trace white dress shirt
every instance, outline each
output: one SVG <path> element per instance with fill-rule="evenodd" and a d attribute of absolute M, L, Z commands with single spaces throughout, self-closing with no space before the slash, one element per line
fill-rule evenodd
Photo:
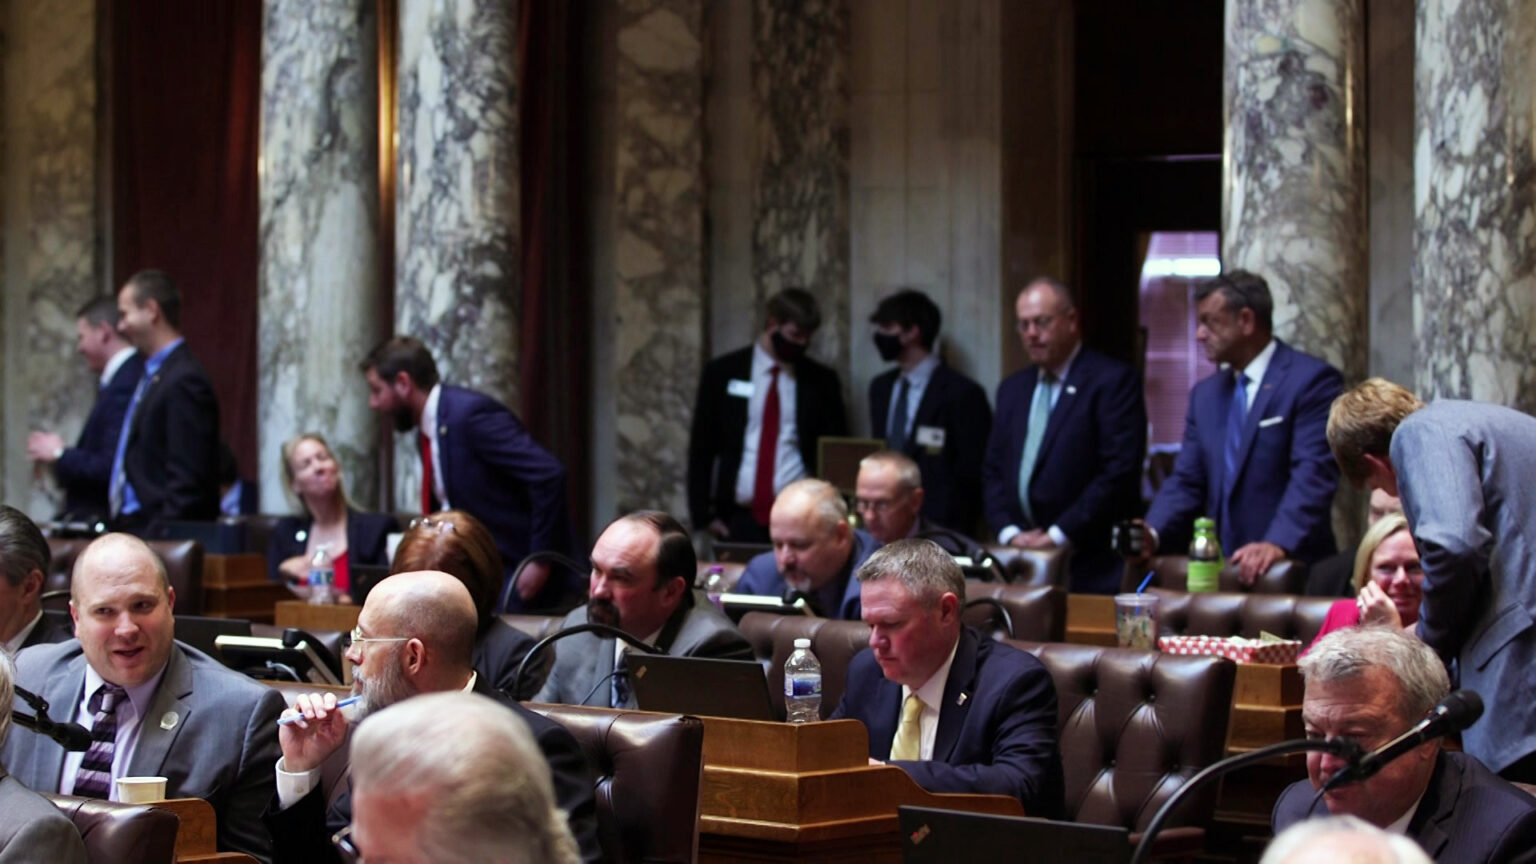
<path fill-rule="evenodd" d="M 750 507 L 753 501 L 763 414 L 768 390 L 773 377 L 770 371 L 776 364 L 779 368 L 777 389 L 780 407 L 780 427 L 776 446 L 774 478 L 774 493 L 808 474 L 800 454 L 796 416 L 797 385 L 793 368 L 774 359 L 758 341 L 754 343 L 750 382 L 753 388 L 748 407 L 748 420 L 745 433 L 743 451 L 735 486 L 735 501 L 741 506 Z"/>
<path fill-rule="evenodd" d="M 39 623 L 42 617 L 42 612 L 40 609 L 30 622 L 22 627 L 11 639 L 2 644 L 6 654 L 14 658 L 24 642 Z"/>

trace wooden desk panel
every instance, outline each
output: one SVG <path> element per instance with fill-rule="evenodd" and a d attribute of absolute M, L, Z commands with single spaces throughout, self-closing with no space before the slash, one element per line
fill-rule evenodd
<path fill-rule="evenodd" d="M 1069 594 L 1067 600 L 1066 641 L 1075 644 L 1113 646 L 1117 644 L 1115 626 L 1114 601 L 1111 595 Z"/>
<path fill-rule="evenodd" d="M 203 579 L 203 604 L 204 614 L 211 617 L 244 618 L 254 622 L 269 623 L 273 621 L 275 603 L 292 599 L 293 594 L 281 585 L 273 583 L 268 579 L 266 558 L 260 555 L 243 554 L 239 555 L 205 555 Z"/>
<path fill-rule="evenodd" d="M 218 852 L 216 844 L 216 815 L 208 801 L 197 798 L 171 799 L 155 803 L 154 806 L 169 810 L 176 814 L 180 823 L 177 834 L 175 857 L 178 864 L 204 864 L 208 862 L 223 862 L 227 864 L 255 864 L 255 859 L 242 853 Z"/>
<path fill-rule="evenodd" d="M 293 627 L 310 631 L 329 631 L 347 633 L 356 627 L 361 607 L 350 604 L 311 604 L 305 601 L 288 599 L 275 604 L 274 623 L 279 628 Z"/>

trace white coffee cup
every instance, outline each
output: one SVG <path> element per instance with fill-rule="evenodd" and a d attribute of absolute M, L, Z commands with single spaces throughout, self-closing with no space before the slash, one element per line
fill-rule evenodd
<path fill-rule="evenodd" d="M 167 777 L 121 777 L 116 780 L 119 803 L 146 804 L 159 802 L 165 800 Z"/>

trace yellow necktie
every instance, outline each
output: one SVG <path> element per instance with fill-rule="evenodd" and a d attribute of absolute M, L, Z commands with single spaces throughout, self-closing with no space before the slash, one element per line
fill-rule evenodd
<path fill-rule="evenodd" d="M 904 701 L 900 723 L 893 739 L 890 754 L 890 760 L 917 760 L 921 758 L 921 733 L 920 722 L 924 704 L 916 693 L 911 693 Z"/>

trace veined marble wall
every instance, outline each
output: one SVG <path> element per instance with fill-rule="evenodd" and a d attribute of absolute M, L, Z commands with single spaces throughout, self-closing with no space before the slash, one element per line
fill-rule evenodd
<path fill-rule="evenodd" d="M 703 358 L 704 254 L 703 94 L 705 70 L 702 0 L 618 0 L 614 23 L 616 35 L 613 216 L 615 297 L 612 309 L 616 450 L 615 499 L 617 513 L 645 507 L 686 514 L 687 446 L 692 407 Z"/>
<path fill-rule="evenodd" d="M 0 5 L 0 29 L 3 33 L 3 89 L 0 93 L 0 192 L 3 202 L 0 229 L 3 264 L 0 293 L 4 433 L 1 437 L 4 502 L 22 508 L 35 518 L 51 518 L 61 501 L 48 478 L 36 478 L 26 456 L 26 437 L 31 429 L 53 430 L 73 441 L 95 400 L 96 380 L 76 353 L 75 311 L 104 288 L 98 229 L 96 151 L 96 3 L 92 0 L 61 0 L 47 3 L 14 1 Z"/>
<path fill-rule="evenodd" d="M 1227 5 L 1225 95 L 1227 116 L 1223 200 L 1223 265 L 1253 271 L 1265 277 L 1275 298 L 1275 334 L 1299 348 L 1327 359 L 1355 381 L 1366 371 L 1365 311 L 1368 296 L 1364 114 L 1364 0 L 1230 0 Z"/>
<path fill-rule="evenodd" d="M 1417 213 L 1413 275 L 1414 317 L 1419 335 L 1417 389 L 1422 398 L 1459 397 L 1503 404 L 1529 412 L 1536 411 L 1536 311 L 1532 307 L 1536 299 L 1536 165 L 1533 161 L 1533 101 L 1536 97 L 1536 12 L 1526 0 L 1501 0 L 1457 4 L 1420 0 L 1417 9 L 1415 96 L 1415 204 Z"/>
<path fill-rule="evenodd" d="M 812 346 L 812 353 L 839 371 L 846 383 L 849 364 L 849 268 L 850 246 L 849 201 L 849 11 L 846 0 L 756 0 L 753 6 L 751 78 L 757 142 L 752 191 L 752 275 L 758 303 L 785 287 L 803 287 L 818 297 L 824 322 Z"/>
<path fill-rule="evenodd" d="M 357 364 L 378 339 L 381 324 L 378 297 L 378 167 L 377 26 L 374 0 L 266 0 L 264 27 L 260 174 L 259 385 L 260 482 L 264 512 L 286 511 L 280 448 L 283 441 L 299 432 L 318 431 L 325 435 L 343 468 L 351 497 L 372 507 L 378 495 L 377 461 L 373 458 L 375 426 Z"/>
<path fill-rule="evenodd" d="M 521 284 L 518 267 L 519 199 L 516 110 L 516 5 L 492 0 L 403 0 L 399 3 L 398 106 L 398 179 L 396 209 L 396 331 L 421 338 L 432 351 L 445 380 L 489 393 L 516 409 Z M 418 459 L 396 458 L 396 505 L 409 510 L 419 507 Z M 396 453 L 415 453 L 415 442 L 401 438 Z"/>

